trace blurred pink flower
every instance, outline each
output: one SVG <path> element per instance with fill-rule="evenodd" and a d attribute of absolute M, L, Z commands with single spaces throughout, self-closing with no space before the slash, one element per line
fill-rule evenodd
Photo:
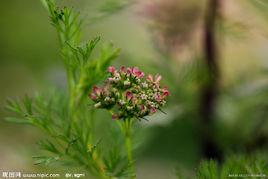
<path fill-rule="evenodd" d="M 148 1 L 144 0 L 145 1 L 141 1 L 142 8 L 141 12 L 142 16 L 146 18 L 147 24 L 150 29 L 150 34 L 152 34 L 153 40 L 157 48 L 158 48 L 162 51 L 170 53 L 175 53 L 180 50 L 182 46 L 188 45 L 193 38 L 193 33 L 195 33 L 198 28 L 197 23 L 202 16 L 200 16 L 201 12 L 200 2 L 197 0 L 190 0 L 186 1 L 182 0 L 152 0 Z"/>

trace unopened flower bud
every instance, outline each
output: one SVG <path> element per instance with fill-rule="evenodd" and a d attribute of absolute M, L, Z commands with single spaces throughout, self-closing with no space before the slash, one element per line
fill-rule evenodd
<path fill-rule="evenodd" d="M 141 84 L 143 88 L 147 88 L 148 86 L 149 85 L 145 82 L 144 82 Z"/>
<path fill-rule="evenodd" d="M 140 97 L 142 98 L 140 99 L 146 100 L 147 98 L 148 97 L 144 94 L 143 93 Z"/>
<path fill-rule="evenodd" d="M 131 106 L 127 106 L 127 110 L 130 111 L 134 108 Z"/>
<path fill-rule="evenodd" d="M 120 97 L 120 93 L 118 92 L 116 92 L 115 95 L 118 99 Z"/>
<path fill-rule="evenodd" d="M 132 100 L 130 99 L 134 96 L 133 95 L 129 90 L 128 92 L 127 90 L 126 95 L 127 100 Z"/>
<path fill-rule="evenodd" d="M 110 102 L 110 97 L 105 97 L 104 101 L 108 102 L 109 100 Z"/>
<path fill-rule="evenodd" d="M 126 80 L 128 81 L 124 81 L 124 86 L 129 86 L 131 84 L 130 81 Z"/>
<path fill-rule="evenodd" d="M 152 107 L 151 109 L 150 107 L 150 113 L 152 114 L 156 112 L 157 111 L 156 108 Z"/>
<path fill-rule="evenodd" d="M 107 71 L 110 73 L 114 73 L 116 71 L 115 67 L 111 66 L 107 68 Z"/>
<path fill-rule="evenodd" d="M 95 104 L 94 107 L 97 108 L 101 107 L 101 102 L 99 102 Z"/>
<path fill-rule="evenodd" d="M 126 102 L 120 99 L 119 102 L 120 105 L 122 106 L 126 104 Z"/>

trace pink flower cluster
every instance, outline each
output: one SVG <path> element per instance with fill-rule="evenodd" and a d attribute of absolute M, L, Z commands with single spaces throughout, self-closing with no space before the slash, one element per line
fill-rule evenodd
<path fill-rule="evenodd" d="M 109 77 L 105 81 L 103 86 L 101 87 L 94 86 L 89 96 L 94 102 L 94 107 L 107 109 L 112 112 L 112 119 L 118 119 L 135 118 L 139 119 L 143 118 L 148 115 L 154 114 L 158 110 L 165 105 L 167 96 L 169 95 L 169 91 L 166 87 L 162 88 L 160 85 L 160 81 L 162 77 L 159 75 L 154 76 L 150 74 L 145 77 L 145 74 L 136 67 L 125 68 L 127 67 L 122 66 L 118 71 L 115 67 L 111 66 L 107 70 L 109 73 Z"/>

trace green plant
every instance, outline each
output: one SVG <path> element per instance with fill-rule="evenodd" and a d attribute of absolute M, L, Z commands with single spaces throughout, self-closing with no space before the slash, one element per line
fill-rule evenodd
<path fill-rule="evenodd" d="M 16 114 L 14 117 L 7 117 L 6 121 L 22 124 L 26 124 L 34 126 L 42 130 L 46 134 L 47 138 L 38 142 L 39 148 L 45 152 L 42 155 L 34 156 L 35 164 L 51 165 L 56 162 L 65 165 L 83 168 L 92 175 L 98 178 L 136 178 L 134 170 L 134 161 L 132 155 L 132 137 L 134 118 L 143 118 L 147 115 L 153 113 L 167 102 L 165 100 L 169 93 L 166 88 L 160 88 L 159 82 L 162 76 L 158 75 L 155 78 L 149 74 L 146 80 L 142 79 L 144 74 L 136 68 L 121 69 L 120 75 L 125 75 L 127 83 L 119 84 L 114 81 L 116 69 L 108 65 L 118 56 L 120 50 L 115 48 L 110 44 L 103 45 L 98 56 L 92 51 L 96 51 L 97 45 L 100 41 L 100 37 L 97 37 L 85 43 L 81 43 L 80 39 L 82 22 L 79 18 L 79 14 L 70 9 L 65 7 L 61 9 L 56 7 L 54 1 L 50 0 L 43 1 L 50 15 L 50 20 L 57 32 L 60 46 L 60 50 L 67 77 L 68 91 L 64 92 L 56 89 L 54 93 L 39 94 L 31 98 L 27 96 L 21 100 L 8 100 L 7 109 Z M 113 118 L 119 119 L 123 119 L 123 122 L 117 121 L 121 131 L 114 140 L 118 141 L 123 133 L 124 147 L 124 152 L 121 151 L 121 143 L 109 147 L 109 150 L 104 150 L 103 139 L 95 134 L 95 119 L 96 121 L 95 108 L 90 107 L 88 95 L 93 87 L 93 91 L 90 96 L 93 101 L 97 103 L 94 106 L 109 108 L 119 104 L 119 98 L 113 98 L 114 96 L 105 96 L 104 89 L 101 90 L 93 85 L 101 82 L 107 75 L 107 67 L 110 74 L 110 80 L 107 84 L 118 90 L 117 92 L 128 106 L 117 109 L 118 113 L 113 112 Z M 134 95 L 141 95 L 142 92 L 149 96 L 147 100 L 138 101 L 134 102 Z M 113 104 L 108 103 L 110 99 L 114 99 Z M 140 112 L 137 107 L 142 107 Z M 140 88 L 142 84 L 147 86 Z M 127 93 L 123 90 L 129 90 Z"/>
<path fill-rule="evenodd" d="M 267 166 L 268 164 L 266 159 L 265 161 L 265 156 L 263 155 L 258 154 L 254 155 L 248 155 L 244 156 L 240 155 L 236 155 L 228 157 L 222 164 L 218 164 L 216 161 L 212 160 L 203 161 L 199 166 L 197 172 L 197 178 L 202 179 L 208 179 L 206 178 L 215 179 L 223 179 L 228 177 L 233 178 L 263 178 L 267 177 L 268 173 Z"/>
<path fill-rule="evenodd" d="M 237 178 L 266 178 L 268 174 L 267 165 L 268 167 L 267 157 L 266 153 L 258 152 L 253 154 L 234 154 L 230 155 L 223 161 L 219 162 L 213 159 L 207 160 L 202 160 L 199 164 L 196 169 L 191 171 L 181 166 L 176 168 L 176 174 L 178 179 L 190 179 L 194 178 L 201 179 L 214 179 Z"/>
<path fill-rule="evenodd" d="M 132 145 L 132 126 L 136 119 L 140 120 L 143 119 L 147 120 L 145 116 L 154 114 L 158 110 L 162 111 L 161 109 L 166 103 L 166 99 L 169 94 L 169 92 L 166 87 L 162 88 L 160 85 L 161 76 L 156 74 L 154 78 L 150 73 L 144 80 L 144 73 L 136 67 L 127 68 L 123 66 L 118 71 L 115 67 L 111 66 L 107 68 L 110 75 L 105 81 L 103 87 L 94 86 L 92 91 L 90 94 L 90 98 L 95 102 L 94 107 L 106 109 L 112 114 L 112 118 L 116 120 L 125 138 L 125 143 L 127 154 L 129 167 L 133 168 Z"/>
<path fill-rule="evenodd" d="M 8 121 L 23 124 L 28 124 L 37 127 L 45 132 L 47 139 L 39 142 L 40 149 L 45 150 L 44 155 L 35 156 L 36 164 L 43 164 L 48 165 L 57 162 L 82 168 L 99 178 L 117 177 L 133 175 L 127 172 L 128 168 L 128 164 L 124 164 L 125 158 L 121 153 L 104 154 L 101 150 L 101 140 L 94 136 L 94 110 L 88 106 L 88 100 L 87 96 L 93 84 L 97 83 L 105 77 L 106 73 L 106 69 L 109 65 L 119 54 L 119 49 L 115 49 L 112 44 L 105 45 L 101 48 L 99 56 L 93 56 L 93 52 L 100 40 L 99 36 L 85 43 L 81 43 L 80 38 L 82 21 L 79 18 L 79 14 L 68 8 L 59 9 L 52 0 L 42 1 L 49 12 L 51 23 L 56 29 L 60 43 L 61 53 L 66 73 L 68 85 L 68 92 L 61 92 L 57 89 L 56 92 L 42 95 L 37 95 L 31 98 L 27 96 L 22 101 L 12 100 L 8 100 L 7 109 L 15 113 L 17 116 L 5 118 Z"/>

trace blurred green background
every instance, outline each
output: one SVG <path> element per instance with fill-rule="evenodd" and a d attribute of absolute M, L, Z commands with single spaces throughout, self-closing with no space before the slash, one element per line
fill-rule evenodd
<path fill-rule="evenodd" d="M 142 123 L 143 129 L 139 137 L 143 139 L 140 149 L 137 153 L 138 159 L 138 174 L 144 178 L 175 178 L 175 171 L 177 166 L 185 168 L 194 168 L 202 158 L 201 143 L 198 132 L 199 118 L 197 110 L 199 102 L 199 86 L 202 80 L 199 73 L 203 68 L 203 20 L 205 16 L 207 5 L 207 0 L 198 1 L 192 0 L 187 2 L 182 0 L 134 1 L 128 2 L 120 0 L 115 3 L 111 1 L 61 0 L 58 5 L 71 7 L 80 12 L 85 21 L 83 39 L 91 38 L 97 35 L 101 35 L 103 41 L 112 41 L 116 46 L 121 48 L 122 52 L 115 65 L 137 66 L 146 72 L 160 73 L 163 77 L 164 83 L 169 86 L 171 93 L 168 106 L 165 110 L 168 115 L 158 114 L 148 123 Z M 224 156 L 230 153 L 250 153 L 267 150 L 268 125 L 267 121 L 268 107 L 268 60 L 268 26 L 267 22 L 268 3 L 261 4 L 239 0 L 235 1 L 225 0 L 221 8 L 222 16 L 218 19 L 217 33 L 220 58 L 218 63 L 220 72 L 219 91 L 215 105 L 214 130 L 213 135 Z M 65 89 L 65 75 L 60 59 L 58 42 L 55 31 L 50 24 L 47 12 L 39 0 L 10 0 L 0 2 L 0 107 L 0 115 L 1 119 L 9 115 L 4 108 L 7 98 L 19 98 L 27 94 L 31 95 L 37 92 L 42 92 L 55 88 Z M 46 169 L 32 164 L 33 160 L 30 156 L 37 152 L 35 142 L 43 135 L 32 127 L 14 125 L 0 119 L 0 170 L 13 170 L 42 171 Z"/>

